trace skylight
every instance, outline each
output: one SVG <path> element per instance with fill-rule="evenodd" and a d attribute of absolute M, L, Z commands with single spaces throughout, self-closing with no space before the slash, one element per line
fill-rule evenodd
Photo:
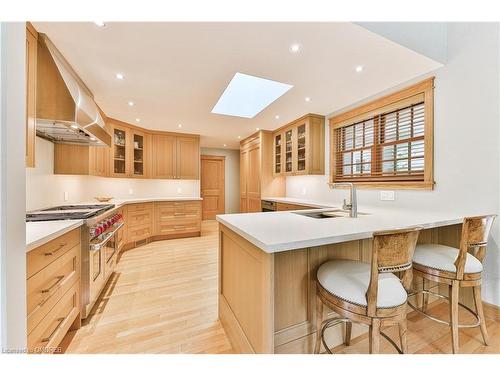
<path fill-rule="evenodd" d="M 249 75 L 237 72 L 234 76 L 214 107 L 211 112 L 213 113 L 241 117 L 248 118 L 252 118 L 293 87 L 292 85 Z"/>

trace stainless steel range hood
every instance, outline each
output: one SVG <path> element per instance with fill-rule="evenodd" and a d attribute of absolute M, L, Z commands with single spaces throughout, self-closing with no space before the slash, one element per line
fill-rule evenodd
<path fill-rule="evenodd" d="M 98 146 L 111 146 L 111 136 L 106 130 L 104 121 L 90 91 L 81 80 L 69 64 L 45 34 L 39 34 L 38 42 L 37 71 L 37 92 L 36 131 L 38 136 L 45 138 L 55 143 L 65 143 Z"/>

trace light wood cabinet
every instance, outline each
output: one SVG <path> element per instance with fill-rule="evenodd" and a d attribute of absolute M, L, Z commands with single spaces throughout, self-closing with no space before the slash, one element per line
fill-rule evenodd
<path fill-rule="evenodd" d="M 88 175 L 92 175 L 105 177 L 109 175 L 109 153 L 110 148 L 107 146 L 92 146 L 63 144 L 54 144 L 54 174 Z"/>
<path fill-rule="evenodd" d="M 192 236 L 199 236 L 201 232 L 201 201 L 177 201 L 173 202 L 155 202 L 155 226 L 154 235 L 159 237 L 159 239 L 168 238 L 172 238 Z"/>
<path fill-rule="evenodd" d="M 293 122 L 282 127 L 273 133 L 273 175 L 279 175 L 324 174 L 325 144 L 324 116 L 309 114 L 298 119 Z"/>
<path fill-rule="evenodd" d="M 26 136 L 26 157 L 25 161 L 26 167 L 35 167 L 35 150 L 36 128 L 35 124 L 36 114 L 36 86 L 37 64 L 37 44 L 38 34 L 31 24 L 27 22 L 26 27 L 26 122 L 25 126 Z"/>
<path fill-rule="evenodd" d="M 200 148 L 199 143 L 199 137 L 197 136 L 166 134 L 153 134 L 153 168 L 152 177 L 164 179 L 199 179 Z"/>
<path fill-rule="evenodd" d="M 240 212 L 261 212 L 261 197 L 276 197 L 285 195 L 285 179 L 281 176 L 273 176 L 273 162 L 274 138 L 272 132 L 260 131 L 245 139 L 240 142 Z"/>
<path fill-rule="evenodd" d="M 72 328 L 76 329 L 80 327 L 80 301 L 79 297 L 80 283 L 80 259 L 81 253 L 80 228 L 71 231 L 27 253 L 26 261 L 27 275 L 27 336 L 28 348 L 31 353 L 50 352 L 55 351 L 68 331 Z"/>
<path fill-rule="evenodd" d="M 279 211 L 291 211 L 302 210 L 315 209 L 319 207 L 313 207 L 296 204 L 288 203 L 277 202 L 276 206 L 276 210 Z"/>

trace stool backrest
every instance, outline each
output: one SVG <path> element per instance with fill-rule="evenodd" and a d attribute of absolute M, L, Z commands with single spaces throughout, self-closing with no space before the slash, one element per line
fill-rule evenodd
<path fill-rule="evenodd" d="M 456 260 L 455 264 L 457 271 L 457 279 L 462 280 L 464 275 L 464 271 L 467 254 L 469 251 L 482 262 L 484 258 L 489 235 L 496 215 L 484 215 L 486 216 L 468 217 L 464 218 L 462 229 L 459 255 Z"/>
<path fill-rule="evenodd" d="M 375 232 L 373 235 L 370 283 L 367 292 L 367 308 L 368 316 L 376 316 L 376 306 L 378 291 L 378 275 L 381 273 L 394 272 L 402 272 L 400 278 L 405 289 L 409 290 L 412 279 L 412 264 L 413 256 L 418 238 L 421 228 L 417 227 L 412 228 Z"/>

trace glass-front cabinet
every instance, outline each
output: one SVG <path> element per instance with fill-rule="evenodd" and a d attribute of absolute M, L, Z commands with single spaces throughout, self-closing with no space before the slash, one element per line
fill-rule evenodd
<path fill-rule="evenodd" d="M 325 152 L 324 153 L 325 141 L 325 117 L 319 115 L 309 114 L 298 119 L 278 129 L 274 132 L 273 155 L 273 175 L 280 175 L 319 174 L 324 174 Z"/>
<path fill-rule="evenodd" d="M 150 160 L 148 156 L 151 151 L 150 143 L 150 136 L 133 128 L 123 127 L 125 126 L 113 125 L 113 136 L 111 168 L 111 176 L 116 177 L 132 177 L 143 178 L 148 177 L 148 164 Z"/>

